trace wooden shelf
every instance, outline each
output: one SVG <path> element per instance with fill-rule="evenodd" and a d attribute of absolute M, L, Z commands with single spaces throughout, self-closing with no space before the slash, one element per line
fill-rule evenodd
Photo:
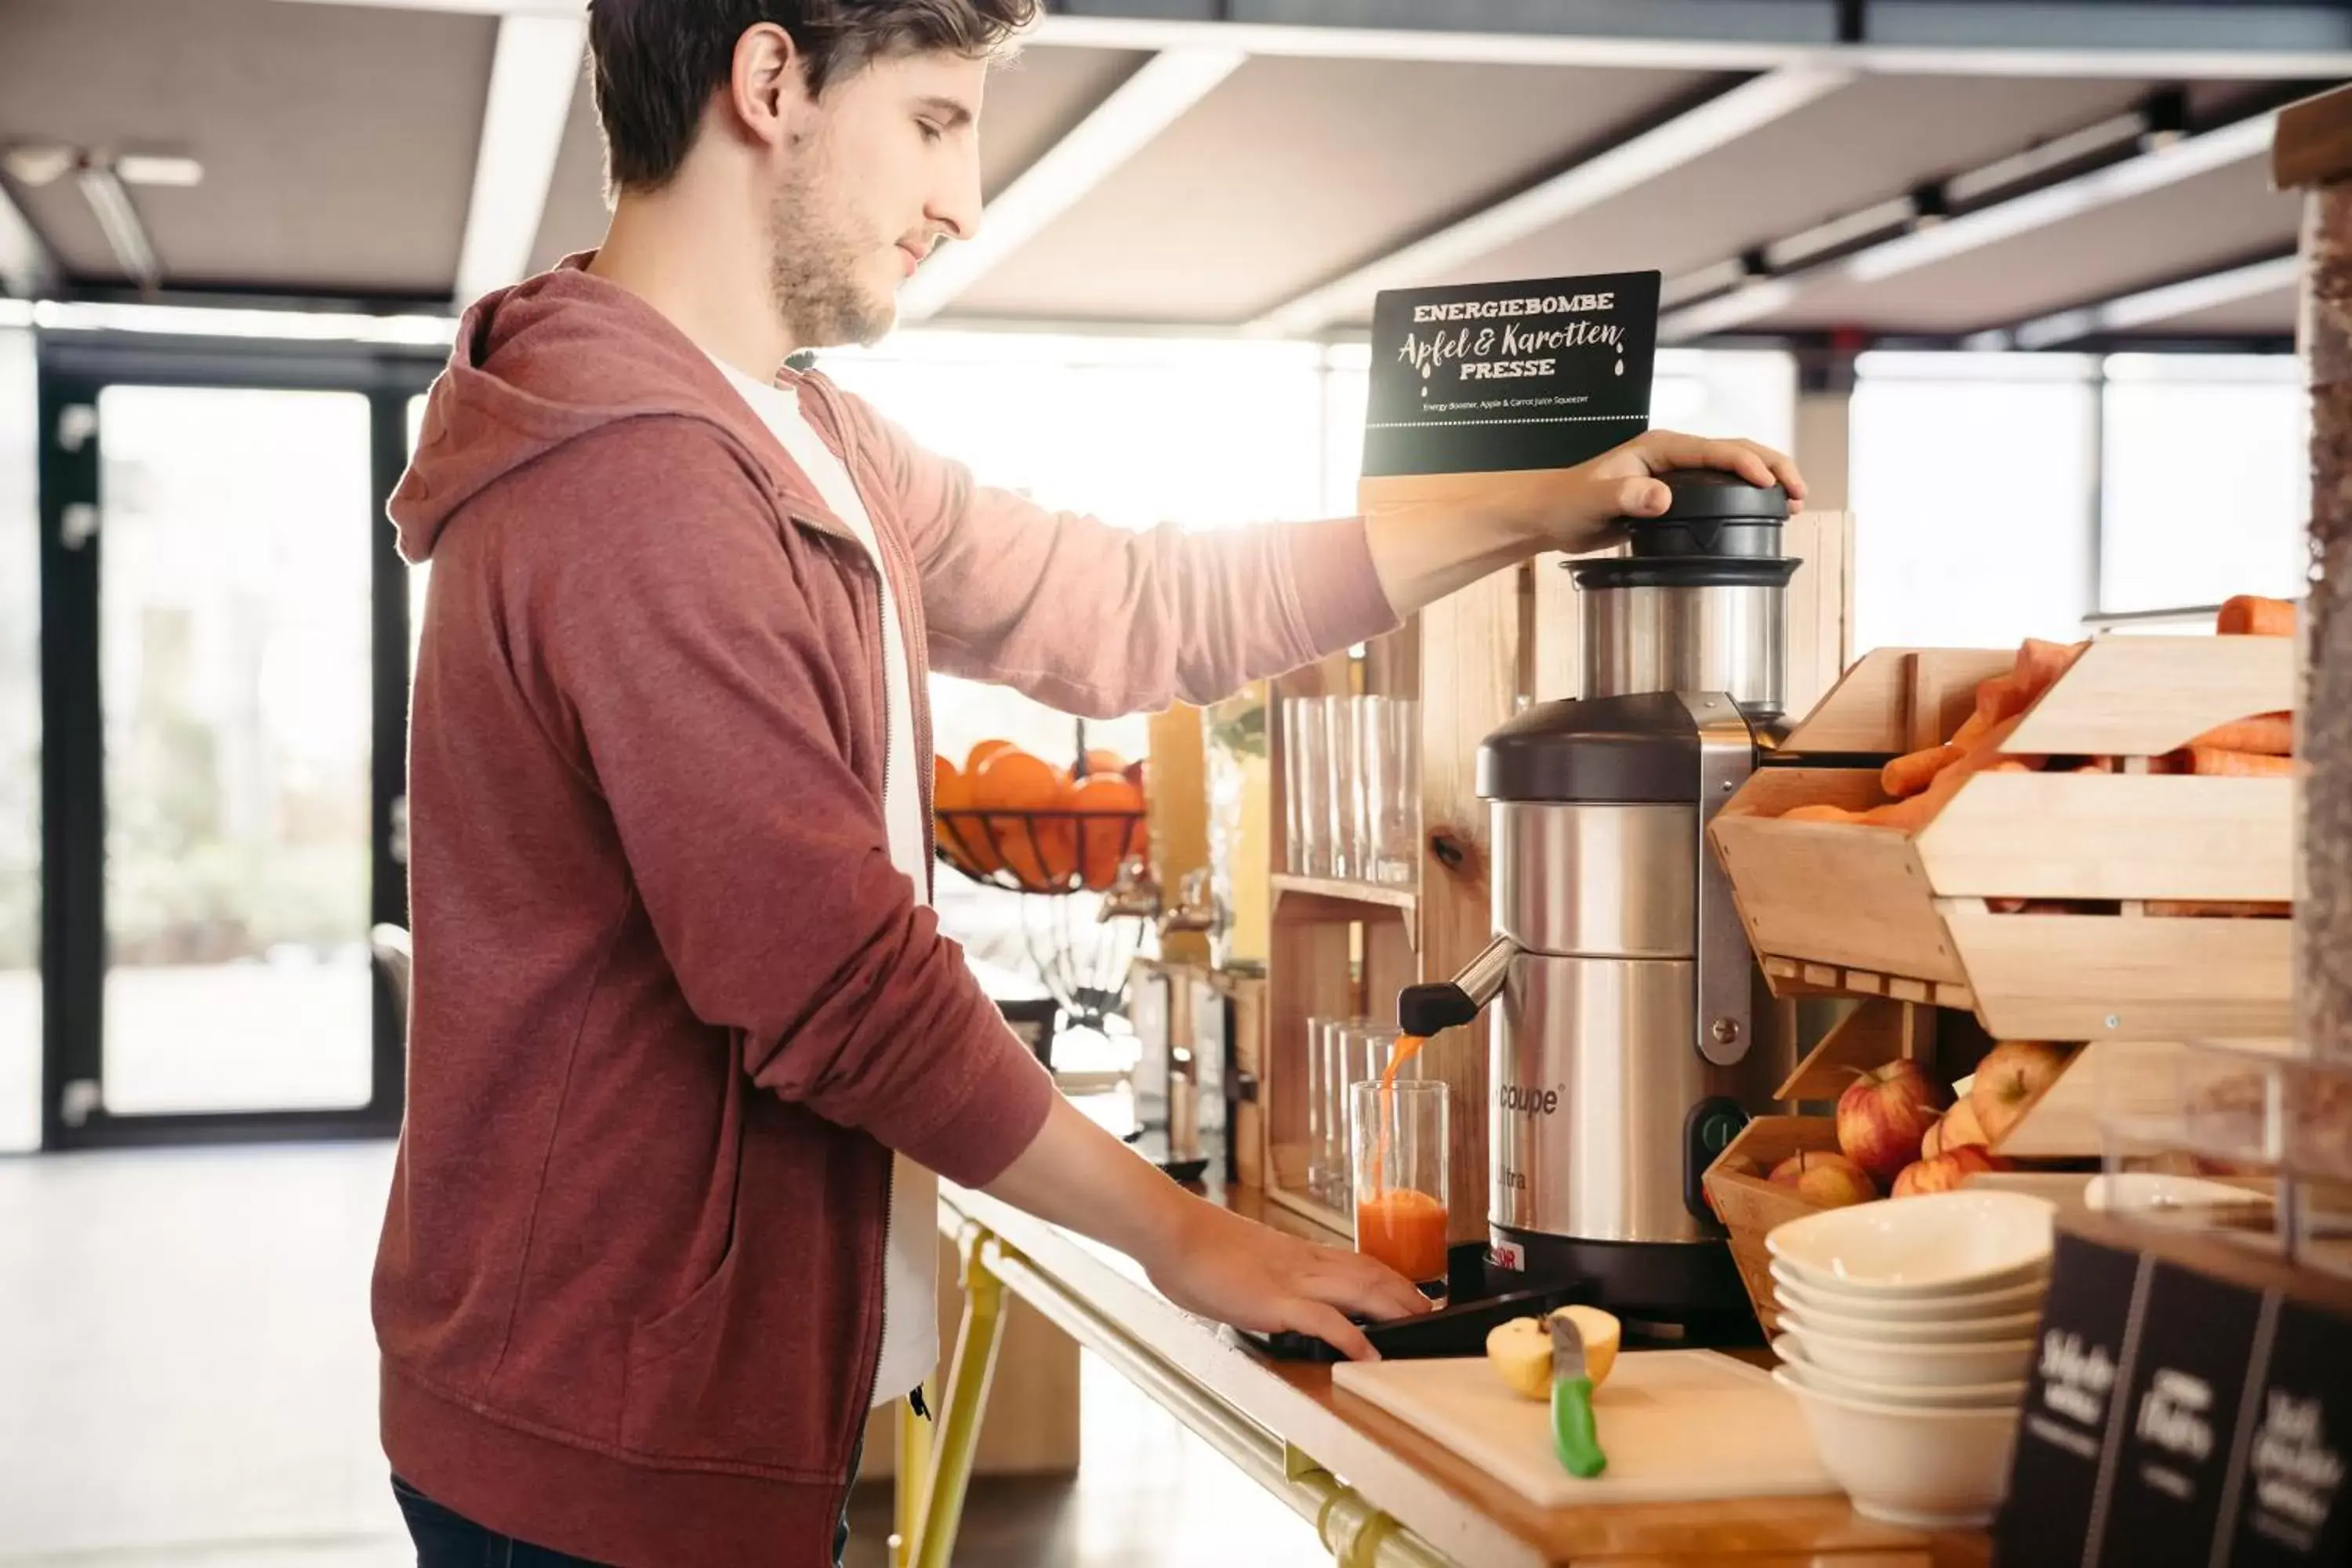
<path fill-rule="evenodd" d="M 1762 959 L 1763 970 L 1775 994 L 1783 996 L 1810 994 L 1874 997 L 1969 1011 L 1975 1009 L 1976 998 L 1968 984 L 1927 980 L 1769 955 Z"/>
<path fill-rule="evenodd" d="M 1410 917 L 1419 909 L 1418 892 L 1409 887 L 1276 873 L 1272 878 L 1278 910 L 1302 918 L 1362 918 L 1364 911 L 1400 912 Z"/>

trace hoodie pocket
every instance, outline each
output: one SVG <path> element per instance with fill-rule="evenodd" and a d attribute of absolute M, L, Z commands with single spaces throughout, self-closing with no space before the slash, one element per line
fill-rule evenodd
<path fill-rule="evenodd" d="M 857 1401 L 857 1324 L 820 1269 L 796 1266 L 788 1275 L 759 1264 L 779 1252 L 740 1237 L 712 1277 L 674 1309 L 634 1330 L 630 1335 L 621 1414 L 623 1447 L 658 1462 L 757 1467 L 793 1479 L 838 1480 L 854 1431 L 849 1413 Z"/>
<path fill-rule="evenodd" d="M 631 1331 L 627 1358 L 631 1394 L 635 1394 L 642 1371 L 688 1350 L 707 1334 L 732 1283 L 740 1253 L 740 1240 L 731 1239 L 715 1272 L 676 1307 Z"/>

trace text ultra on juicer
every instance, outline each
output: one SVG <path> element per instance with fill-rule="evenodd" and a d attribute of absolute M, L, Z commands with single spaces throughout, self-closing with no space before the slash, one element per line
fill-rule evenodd
<path fill-rule="evenodd" d="M 1701 1195 L 1700 1173 L 1786 1071 L 1755 1047 L 1753 961 L 1725 877 L 1704 844 L 1705 825 L 1773 744 L 1783 707 L 1783 594 L 1798 563 L 1779 553 L 1788 497 L 1723 472 L 1668 475 L 1674 502 L 1661 518 L 1629 521 L 1630 554 L 1573 563 L 1582 617 L 1582 697 L 1534 707 L 1485 738 L 1477 761 L 1478 794 L 1491 804 L 1493 942 L 1450 983 L 1408 988 L 1399 1002 L 1403 1029 L 1424 1036 L 1489 1012 L 1490 1245 L 1496 1264 L 1542 1280 L 1577 1280 L 1601 1304 L 1654 1324 L 1733 1327 L 1748 1313 L 1737 1269 Z"/>

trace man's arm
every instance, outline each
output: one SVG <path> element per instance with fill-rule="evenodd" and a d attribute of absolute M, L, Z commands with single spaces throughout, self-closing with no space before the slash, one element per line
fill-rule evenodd
<path fill-rule="evenodd" d="M 637 894 L 696 1016 L 737 1033 L 746 1069 L 761 1087 L 908 1153 L 934 1170 L 1130 1252 L 1179 1303 L 1234 1322 L 1322 1333 L 1355 1354 L 1368 1349 L 1339 1310 L 1390 1316 L 1422 1307 L 1410 1285 L 1370 1261 L 1275 1235 L 1191 1196 L 1063 1101 L 890 859 L 881 809 L 847 764 L 837 692 L 866 666 L 837 667 L 776 541 L 769 506 L 719 436 L 691 421 L 643 419 L 597 434 L 566 455 L 541 516 L 502 542 L 501 574 L 518 675 L 542 726 L 583 740 Z"/>
<path fill-rule="evenodd" d="M 934 661 L 942 671 L 1005 684 L 1066 711 L 1102 717 L 1219 699 L 1251 679 L 1282 673 L 1391 629 L 1402 616 L 1492 572 L 1547 549 L 1580 552 L 1607 545 L 1618 519 L 1662 512 L 1670 498 L 1654 476 L 1678 468 L 1724 467 L 1759 484 L 1784 483 L 1801 499 L 1803 482 L 1787 458 L 1753 444 L 1651 432 L 1577 468 L 1493 478 L 1473 503 L 1443 500 L 1387 506 L 1372 516 L 1192 534 L 1171 525 L 1138 533 L 978 484 L 962 466 L 926 451 L 858 399 L 844 397 L 861 442 L 892 486 L 921 568 Z"/>

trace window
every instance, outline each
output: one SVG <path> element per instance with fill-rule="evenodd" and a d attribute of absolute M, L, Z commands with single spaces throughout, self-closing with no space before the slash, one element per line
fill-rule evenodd
<path fill-rule="evenodd" d="M 104 1103 L 110 1115 L 364 1107 L 372 1099 L 374 995 L 370 957 L 372 704 L 370 405 L 360 393 L 116 384 L 99 395 L 103 528 L 99 606 L 106 805 Z"/>
<path fill-rule="evenodd" d="M 2294 356 L 2142 355 L 2116 355 L 2106 361 L 2100 545 L 2099 610 L 2117 614 L 2213 605 L 2234 593 L 2298 597 L 2305 590 L 2308 501 L 2308 408 L 2300 363 Z"/>
<path fill-rule="evenodd" d="M 2095 478 L 2097 398 L 2092 361 L 2074 355 L 1868 353 L 1861 356 L 1852 409 L 1852 498 L 1856 520 L 1854 652 L 1883 646 L 2005 647 L 2029 637 L 2074 637 L 2092 604 L 2091 507 Z"/>

